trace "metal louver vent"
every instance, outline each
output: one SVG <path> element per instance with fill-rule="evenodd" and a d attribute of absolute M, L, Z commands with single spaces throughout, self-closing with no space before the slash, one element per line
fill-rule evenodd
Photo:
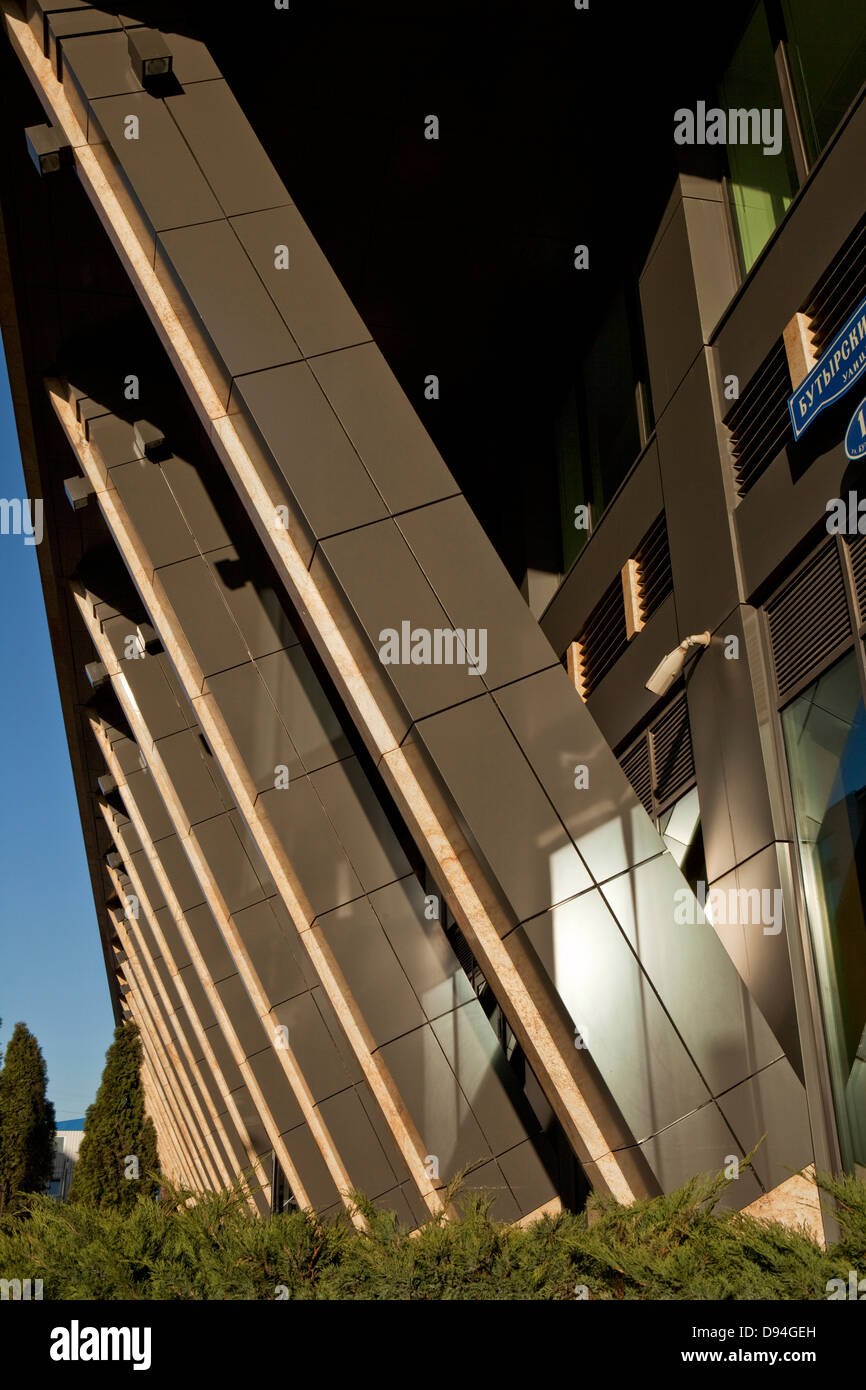
<path fill-rule="evenodd" d="M 838 548 L 835 539 L 829 539 L 766 605 L 778 695 L 783 700 L 805 679 L 818 664 L 836 653 L 841 646 L 851 640 L 851 627 Z"/>
<path fill-rule="evenodd" d="M 590 695 L 626 648 L 628 644 L 621 578 L 617 577 L 605 592 L 587 620 L 577 639 L 581 647 L 584 679 L 584 698 Z"/>
<path fill-rule="evenodd" d="M 640 543 L 635 555 L 638 567 L 640 600 L 643 619 L 647 620 L 672 590 L 672 575 L 665 516 L 663 511 L 656 519 Z"/>
<path fill-rule="evenodd" d="M 742 392 L 739 399 L 724 419 L 731 432 L 731 445 L 736 483 L 739 495 L 744 496 L 781 450 L 792 438 L 787 402 L 792 389 L 783 340 L 779 339 Z"/>
<path fill-rule="evenodd" d="M 683 691 L 620 758 L 620 764 L 638 798 L 650 816 L 654 817 L 695 782 L 695 769 L 686 695 Z"/>
<path fill-rule="evenodd" d="M 866 294 L 866 219 L 864 217 L 844 244 L 814 289 L 810 302 L 805 311 L 812 321 L 812 329 L 817 355 L 821 354 Z"/>
<path fill-rule="evenodd" d="M 857 536 L 848 543 L 849 552 L 860 621 L 862 623 L 866 622 L 866 536 Z"/>
<path fill-rule="evenodd" d="M 653 815 L 652 782 L 648 742 L 645 736 L 621 759 L 622 769 L 648 814 Z"/>
<path fill-rule="evenodd" d="M 652 751 L 653 778 L 656 800 L 661 805 L 673 799 L 693 781 L 695 776 L 693 752 L 686 696 L 684 691 L 649 731 Z"/>

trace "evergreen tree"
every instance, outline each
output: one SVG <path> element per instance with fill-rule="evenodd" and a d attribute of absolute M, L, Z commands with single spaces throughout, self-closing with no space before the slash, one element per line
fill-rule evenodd
<path fill-rule="evenodd" d="M 55 1113 L 53 1105 L 46 1098 L 47 1077 L 45 1064 L 38 1041 L 20 1021 L 15 1027 L 7 1048 L 0 1080 L 0 1212 L 8 1210 L 20 1193 L 45 1192 L 51 1178 L 54 1160 Z"/>
<path fill-rule="evenodd" d="M 121 1211 L 131 1210 L 140 1194 L 155 1196 L 159 1190 L 152 1177 L 159 1167 L 155 1129 L 146 1114 L 141 1077 L 141 1043 L 137 1027 L 132 1023 L 115 1028 L 114 1040 L 106 1055 L 106 1062 L 96 1099 L 86 1112 L 83 1137 L 69 1195 L 71 1202 Z"/>

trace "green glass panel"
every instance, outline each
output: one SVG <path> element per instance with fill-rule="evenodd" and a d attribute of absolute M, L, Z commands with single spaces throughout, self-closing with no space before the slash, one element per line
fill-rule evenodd
<path fill-rule="evenodd" d="M 818 157 L 866 79 L 866 4 L 861 0 L 783 0 L 783 11 L 788 39 L 788 59 L 804 137 L 810 162 Z"/>
<path fill-rule="evenodd" d="M 780 152 L 765 154 L 763 142 L 728 144 L 727 150 L 733 208 L 745 272 L 749 271 L 786 211 L 796 191 L 796 181 L 787 128 L 781 114 L 777 117 L 783 133 Z M 726 111 L 781 112 L 782 102 L 769 28 L 763 6 L 759 6 L 750 22 L 720 85 L 720 105 Z"/>
<path fill-rule="evenodd" d="M 588 537 L 589 530 L 575 526 L 575 506 L 589 507 L 590 531 L 595 525 L 641 451 L 641 442 L 636 387 L 644 373 L 641 360 L 640 326 L 630 315 L 625 290 L 622 286 L 611 302 L 578 367 L 576 383 L 562 406 L 557 426 L 557 450 L 559 465 L 564 570 L 570 566 Z"/>
<path fill-rule="evenodd" d="M 782 718 L 815 961 L 820 985 L 823 1014 L 843 1157 L 847 1166 L 866 1163 L 866 720 L 855 654 L 851 653 L 831 668 L 784 710 Z"/>

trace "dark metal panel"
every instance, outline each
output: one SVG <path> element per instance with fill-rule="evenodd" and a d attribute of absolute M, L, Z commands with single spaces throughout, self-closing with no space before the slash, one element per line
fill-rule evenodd
<path fill-rule="evenodd" d="M 198 824 L 195 834 L 230 913 L 261 901 L 268 895 L 242 846 L 228 812 Z"/>
<path fill-rule="evenodd" d="M 311 357 L 367 341 L 371 336 L 296 207 L 288 205 L 231 219 L 231 224 L 304 356 Z M 349 371 L 354 379 L 361 369 L 361 363 L 350 353 Z M 313 367 L 328 396 L 328 373 L 320 374 L 318 362 Z"/>
<path fill-rule="evenodd" d="M 90 136 L 108 142 L 121 168 L 129 180 L 136 198 L 153 230 L 157 232 L 222 218 L 222 211 L 175 123 L 160 100 L 146 93 L 124 95 L 93 100 L 92 107 L 99 129 Z M 124 132 L 126 118 L 131 115 L 139 117 L 138 139 L 126 139 Z"/>
<path fill-rule="evenodd" d="M 783 1050 L 737 972 L 732 969 L 713 928 L 694 913 L 696 921 L 683 920 L 688 904 L 677 896 L 682 880 L 673 858 L 667 853 L 604 885 L 601 891 L 633 949 L 639 954 L 641 964 L 711 1092 L 717 1095 L 777 1059 Z M 754 933 L 764 930 L 760 921 L 750 928 Z"/>
<path fill-rule="evenodd" d="M 514 1074 L 478 1000 L 474 1000 L 433 1021 L 431 1026 L 493 1152 L 499 1154 L 523 1141 L 527 1133 L 537 1130 L 537 1123 L 521 1093 Z"/>
<path fill-rule="evenodd" d="M 258 792 L 276 788 L 277 768 L 286 767 L 290 784 L 304 770 L 296 750 L 278 715 L 256 666 L 251 661 L 227 671 L 209 677 L 206 687 L 226 723 L 243 761 L 244 769 Z"/>
<path fill-rule="evenodd" d="M 564 671 L 558 666 L 497 691 L 495 698 L 508 724 L 596 882 L 603 881 L 662 851 L 662 842 L 623 774 L 607 743 L 589 718 L 575 719 L 575 693 Z"/>
<path fill-rule="evenodd" d="M 590 887 L 592 880 L 520 748 L 490 696 L 486 695 L 420 722 L 416 727 L 417 738 L 427 749 L 452 796 L 470 836 L 489 863 L 511 907 L 516 923 Z"/>
<path fill-rule="evenodd" d="M 288 732 L 306 771 L 310 772 L 348 756 L 351 750 L 350 745 L 306 654 L 298 644 L 289 649 L 277 651 L 260 659 L 257 663 L 258 670 L 279 716 Z"/>
<path fill-rule="evenodd" d="M 321 538 L 378 520 L 387 514 L 384 504 L 307 364 L 298 362 L 237 379 L 232 394 L 244 403 L 288 486 L 290 508 L 299 510 L 313 535 Z"/>
<path fill-rule="evenodd" d="M 173 564 L 168 564 L 159 569 L 157 576 L 175 612 L 205 678 L 248 661 L 248 652 L 215 582 L 213 572 L 204 559 L 199 556 Z"/>
<path fill-rule="evenodd" d="M 445 935 L 438 917 L 429 919 L 425 910 L 427 906 L 424 888 L 413 874 L 372 894 L 369 900 L 427 1016 L 431 1020 L 475 998 L 474 992 Z"/>
<path fill-rule="evenodd" d="M 312 774 L 310 780 L 365 891 L 369 893 L 408 873 L 410 867 L 386 816 L 356 758 L 350 757 Z"/>
<path fill-rule="evenodd" d="M 224 221 L 212 221 L 201 225 L 181 227 L 161 234 L 159 241 L 185 293 L 199 317 L 229 378 L 298 360 L 302 356 L 299 349 L 273 304 L 229 224 Z"/>
<path fill-rule="evenodd" d="M 398 960 L 366 899 L 361 899 L 319 917 L 316 929 L 332 952 L 345 978 L 352 998 L 357 1005 L 376 1047 L 408 1032 L 424 1023 L 424 1015 Z"/>
<path fill-rule="evenodd" d="M 656 426 L 677 612 L 683 635 L 714 629 L 734 607 L 739 596 L 728 521 L 729 513 L 709 380 L 707 355 L 702 352 Z"/>
<path fill-rule="evenodd" d="M 719 1098 L 719 1105 L 744 1152 L 758 1147 L 752 1162 L 754 1169 L 766 1191 L 772 1189 L 812 1162 L 812 1148 L 805 1093 L 787 1058 L 780 1060 Z"/>
<path fill-rule="evenodd" d="M 402 515 L 397 523 L 427 579 L 454 628 L 482 630 L 500 639 L 487 644 L 486 668 L 481 677 L 489 690 L 555 663 L 555 655 L 516 587 L 503 580 L 501 562 L 462 495 Z"/>
<path fill-rule="evenodd" d="M 378 348 L 373 342 L 320 356 L 310 364 L 332 407 L 393 514 L 457 493 L 458 486 Z"/>
<path fill-rule="evenodd" d="M 380 667 L 380 679 L 389 678 L 412 718 L 418 718 L 482 694 L 484 687 L 482 676 L 470 674 L 467 664 L 414 664 L 400 646 L 397 663 L 382 664 L 380 650 L 388 656 L 386 629 L 394 632 L 400 640 L 404 622 L 408 636 L 414 629 L 430 635 L 435 629 L 448 630 L 452 626 L 395 523 L 389 519 L 376 525 L 363 527 L 325 542 L 320 551 L 355 612 L 356 618 L 374 652 L 369 659 Z"/>
<path fill-rule="evenodd" d="M 216 990 L 227 1012 L 246 1058 L 250 1058 L 265 1047 L 270 1040 L 252 1003 L 239 974 L 235 972 L 218 981 Z M 284 1077 L 285 1090 L 290 1090 L 288 1082 Z"/>
<path fill-rule="evenodd" d="M 221 79 L 196 83 L 189 91 L 167 97 L 165 104 L 200 166 L 227 216 L 273 207 L 289 201 L 289 196 L 226 82 Z"/>
<path fill-rule="evenodd" d="M 271 1014 L 277 1026 L 286 1026 L 288 1030 L 288 1044 L 296 1059 L 316 1103 L 344 1089 L 354 1080 L 346 1070 L 337 1047 L 324 1022 L 311 992 L 307 992 L 277 1005 Z"/>
<path fill-rule="evenodd" d="M 362 887 L 348 859 L 341 848 L 332 826 L 308 779 L 297 779 L 286 788 L 277 788 L 261 793 L 260 802 L 269 818 L 315 915 L 325 912 L 361 895 Z"/>
<path fill-rule="evenodd" d="M 308 982 L 296 958 L 296 953 L 303 953 L 304 949 L 297 941 L 296 932 L 293 945 L 273 909 L 275 900 L 271 899 L 254 905 L 235 914 L 234 921 L 244 947 L 268 999 L 280 1003 L 306 991 Z"/>
<path fill-rule="evenodd" d="M 489 1160 L 492 1155 L 488 1144 L 429 1023 L 382 1048 L 382 1055 L 401 1096 L 420 1134 L 422 1144 L 429 1155 L 437 1159 L 440 1178 L 446 1183 L 465 1167 Z"/>
<path fill-rule="evenodd" d="M 640 290 L 654 413 L 657 420 L 661 417 L 678 387 L 688 372 L 701 348 L 703 340 L 685 210 L 681 202 L 674 212 L 640 277 Z"/>
<path fill-rule="evenodd" d="M 613 1096 L 629 1130 L 635 1137 L 645 1137 L 662 1129 L 709 1100 L 710 1095 L 661 1001 L 601 894 L 593 890 L 523 925 L 518 933 L 533 948 L 572 1020 L 574 1029 Z"/>

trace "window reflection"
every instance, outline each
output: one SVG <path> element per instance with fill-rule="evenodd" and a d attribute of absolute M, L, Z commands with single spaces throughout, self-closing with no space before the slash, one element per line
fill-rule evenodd
<path fill-rule="evenodd" d="M 727 145 L 731 195 L 744 272 L 749 271 L 789 206 L 797 186 L 787 127 L 783 120 L 783 140 L 781 153 L 765 156 L 762 144 L 740 143 Z M 720 105 L 725 110 L 781 110 L 782 100 L 769 27 L 763 6 L 759 6 L 749 24 L 720 85 Z"/>
<path fill-rule="evenodd" d="M 856 657 L 853 651 L 818 679 L 783 712 L 782 719 L 793 796 L 813 947 L 818 971 L 843 1158 L 847 1166 L 866 1163 L 866 893 L 866 719 Z"/>
<path fill-rule="evenodd" d="M 694 786 L 661 814 L 658 819 L 658 829 L 668 849 L 693 891 L 697 893 L 698 882 L 706 884 L 706 870 L 697 786 Z"/>
<path fill-rule="evenodd" d="M 810 163 L 817 159 L 866 77 L 866 9 L 860 0 L 844 0 L 832 5 L 819 5 L 813 0 L 783 0 L 783 11 L 788 39 L 788 55 L 792 80 L 797 99 L 800 121 Z"/>
<path fill-rule="evenodd" d="M 587 349 L 577 366 L 576 381 L 560 412 L 557 429 L 563 533 L 563 568 L 569 568 L 637 457 L 650 430 L 646 364 L 642 327 L 633 288 L 619 285 Z M 589 529 L 575 526 L 575 506 L 589 507 Z"/>

